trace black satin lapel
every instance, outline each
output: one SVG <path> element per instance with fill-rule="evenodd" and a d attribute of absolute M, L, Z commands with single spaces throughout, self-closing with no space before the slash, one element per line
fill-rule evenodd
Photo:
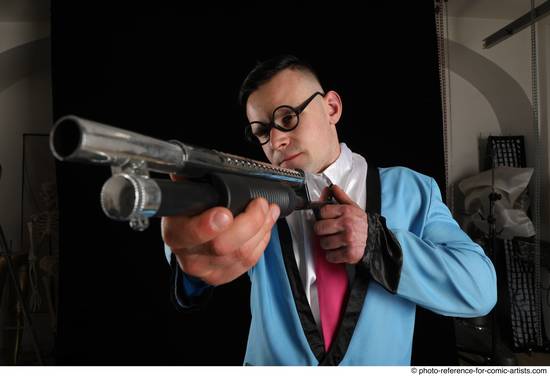
<path fill-rule="evenodd" d="M 380 180 L 379 169 L 374 166 L 369 166 L 367 173 L 367 183 L 366 181 L 367 189 L 367 193 L 366 212 L 374 214 L 375 213 L 381 214 L 381 185 Z"/>
<path fill-rule="evenodd" d="M 291 234 L 286 220 L 282 219 L 277 222 L 285 266 L 298 312 L 301 324 L 309 344 L 320 365 L 325 366 L 337 365 L 341 362 L 347 351 L 363 306 L 366 296 L 370 279 L 356 269 L 354 273 L 348 273 L 353 275 L 350 291 L 344 304 L 345 308 L 344 314 L 328 352 L 325 352 L 323 338 L 315 322 L 300 276 L 293 251 Z M 366 212 L 371 213 L 380 213 L 381 207 L 381 192 L 379 171 L 377 167 L 372 166 L 368 168 L 366 181 L 367 197 Z"/>
<path fill-rule="evenodd" d="M 370 279 L 368 275 L 359 271 L 357 263 L 355 275 L 345 306 L 344 314 L 327 355 L 320 364 L 324 366 L 333 366 L 337 365 L 341 362 L 347 351 L 363 306 L 366 296 Z M 381 203 L 381 193 L 379 171 L 377 167 L 370 166 L 367 172 L 367 177 L 366 184 L 367 194 L 366 213 L 380 213 Z"/>
<path fill-rule="evenodd" d="M 286 219 L 279 219 L 277 225 L 284 263 L 301 324 L 305 335 L 311 349 L 317 360 L 321 363 L 325 357 L 324 343 L 322 335 L 319 331 L 311 310 L 304 288 L 302 284 L 293 249 L 291 236 L 289 227 Z"/>
<path fill-rule="evenodd" d="M 326 356 L 319 365 L 322 366 L 334 366 L 339 365 L 346 353 L 362 309 L 367 292 L 369 283 L 369 278 L 365 278 L 361 275 L 357 274 L 349 293 L 347 301 L 345 304 L 345 312 L 337 330 L 337 333 Z"/>

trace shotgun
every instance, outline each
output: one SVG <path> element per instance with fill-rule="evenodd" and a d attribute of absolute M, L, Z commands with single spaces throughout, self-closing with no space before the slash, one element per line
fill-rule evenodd
<path fill-rule="evenodd" d="M 280 217 L 284 217 L 296 210 L 312 209 L 316 211 L 321 206 L 330 202 L 311 202 L 308 186 L 329 186 L 330 182 L 324 175 L 308 173 L 298 169 L 289 169 L 243 157 L 190 145 L 177 141 L 165 141 L 71 115 L 58 119 L 50 133 L 50 148 L 54 156 L 61 161 L 79 162 L 110 166 L 112 175 L 103 185 L 100 196 L 101 207 L 109 218 L 120 221 L 128 221 L 132 229 L 142 231 L 147 228 L 151 217 L 182 215 L 193 216 L 215 206 L 225 206 L 235 215 L 241 213 L 253 198 L 264 197 L 268 202 L 277 204 L 280 208 Z M 186 177 L 181 182 L 168 179 L 155 179 L 150 177 L 150 171 Z"/>

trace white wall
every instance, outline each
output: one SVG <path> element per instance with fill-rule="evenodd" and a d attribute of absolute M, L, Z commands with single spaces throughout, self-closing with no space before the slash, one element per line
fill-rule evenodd
<path fill-rule="evenodd" d="M 449 184 L 456 190 L 456 184 L 466 177 L 477 174 L 480 170 L 480 138 L 485 138 L 490 135 L 525 135 L 527 162 L 530 167 L 535 165 L 535 146 L 531 108 L 531 41 L 529 28 L 488 49 L 484 49 L 482 40 L 513 20 L 464 17 L 449 17 L 450 120 L 449 125 L 450 129 Z M 550 39 L 548 19 L 544 19 L 538 26 L 539 50 L 540 111 L 542 143 L 545 148 L 543 166 L 543 187 L 541 197 L 541 239 L 550 240 L 550 223 L 549 216 L 550 208 L 548 176 L 548 98 L 547 93 L 550 85 L 546 71 L 550 62 L 547 57 Z M 455 202 L 455 215 L 460 218 L 461 203 Z M 460 196 L 455 193 L 455 198 Z"/>
<path fill-rule="evenodd" d="M 51 127 L 52 115 L 49 43 L 50 27 L 49 21 L 4 22 L 0 22 L 0 160 L 3 170 L 0 180 L 0 223 L 4 229 L 8 241 L 12 241 L 14 251 L 19 251 L 21 231 L 20 224 L 22 172 L 22 133 L 48 133 Z"/>

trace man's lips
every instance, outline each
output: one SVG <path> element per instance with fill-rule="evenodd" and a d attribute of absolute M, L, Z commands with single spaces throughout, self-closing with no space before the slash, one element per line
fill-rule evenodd
<path fill-rule="evenodd" d="M 295 158 L 301 154 L 303 153 L 296 153 L 298 154 L 291 155 L 291 156 L 284 159 L 280 162 L 280 165 L 282 165 L 282 164 L 291 160 Z"/>

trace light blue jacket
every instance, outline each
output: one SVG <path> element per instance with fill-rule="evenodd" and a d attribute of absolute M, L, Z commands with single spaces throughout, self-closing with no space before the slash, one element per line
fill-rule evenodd
<path fill-rule="evenodd" d="M 380 168 L 381 214 L 385 218 L 387 227 L 399 244 L 402 251 L 402 265 L 397 291 L 393 294 L 374 281 L 369 282 L 364 301 L 346 352 L 341 359 L 340 365 L 410 365 L 416 304 L 442 315 L 462 317 L 475 317 L 487 314 L 496 302 L 496 277 L 494 267 L 479 245 L 473 242 L 459 227 L 442 201 L 440 192 L 436 183 L 433 179 L 406 168 L 396 167 L 392 168 Z M 306 333 L 302 324 L 304 315 L 300 316 L 284 259 L 280 236 L 281 229 L 274 226 L 270 242 L 259 262 L 248 272 L 251 282 L 251 305 L 252 319 L 244 364 L 257 365 L 319 365 L 319 355 L 312 350 L 311 339 L 315 334 L 311 327 L 306 328 Z M 193 286 L 187 283 L 187 294 L 193 294 Z"/>

